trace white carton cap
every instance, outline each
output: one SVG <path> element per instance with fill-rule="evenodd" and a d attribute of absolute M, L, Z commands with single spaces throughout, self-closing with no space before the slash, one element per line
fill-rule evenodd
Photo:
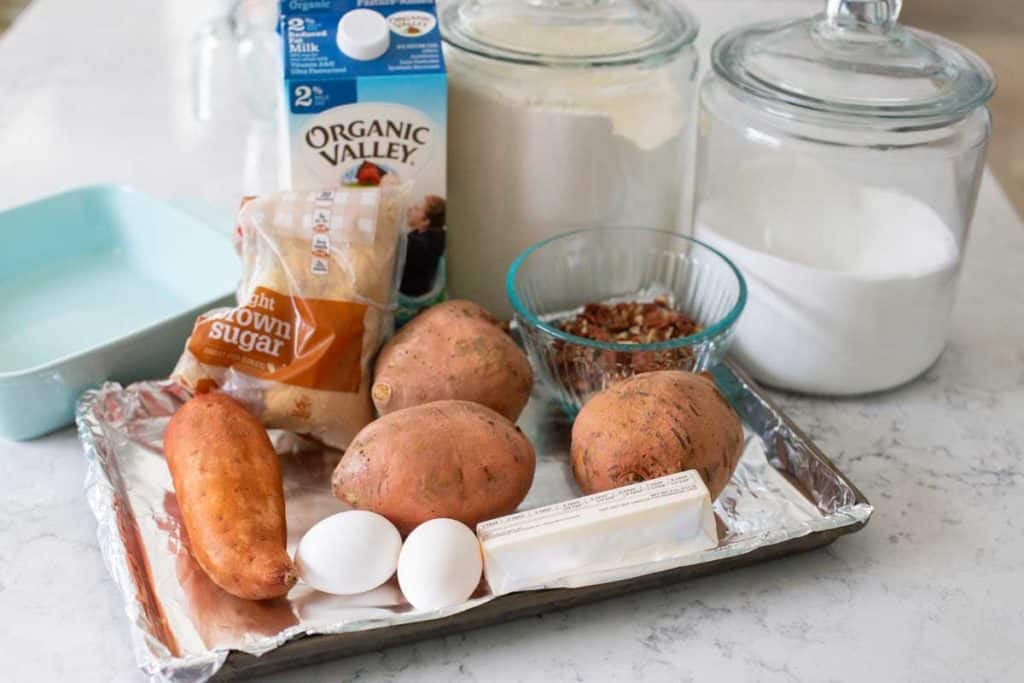
<path fill-rule="evenodd" d="M 385 17 L 374 10 L 360 8 L 348 12 L 340 19 L 337 30 L 337 43 L 342 53 L 352 59 L 363 61 L 370 61 L 378 58 L 387 52 L 390 42 L 390 31 Z"/>

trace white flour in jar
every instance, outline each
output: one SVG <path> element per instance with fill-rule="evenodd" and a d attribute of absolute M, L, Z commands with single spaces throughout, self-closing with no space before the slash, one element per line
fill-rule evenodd
<path fill-rule="evenodd" d="M 768 385 L 816 394 L 849 395 L 890 388 L 913 378 L 930 366 L 940 354 L 947 338 L 960 250 L 956 236 L 933 208 L 908 195 L 874 187 L 850 188 L 839 183 L 825 188 L 780 189 L 762 174 L 758 182 L 739 180 L 730 198 L 702 202 L 697 211 L 695 236 L 721 250 L 739 266 L 749 285 L 749 300 L 738 326 L 733 355 L 754 377 Z"/>
<path fill-rule="evenodd" d="M 683 184 L 689 103 L 685 101 L 670 67 L 554 68 L 505 63 L 448 49 L 445 54 L 449 71 L 449 186 L 448 209 L 450 291 L 454 296 L 473 299 L 501 317 L 512 316 L 504 288 L 504 274 L 520 251 L 540 240 L 571 228 L 616 225 L 630 225 L 676 229 Z M 555 28 L 532 26 L 508 18 L 486 26 L 487 35 L 498 43 L 504 34 L 517 44 L 557 45 L 562 54 L 585 53 L 598 43 L 608 51 L 617 44 L 628 45 L 637 43 L 636 28 L 601 26 L 599 34 L 589 35 L 583 28 L 552 34 Z"/>

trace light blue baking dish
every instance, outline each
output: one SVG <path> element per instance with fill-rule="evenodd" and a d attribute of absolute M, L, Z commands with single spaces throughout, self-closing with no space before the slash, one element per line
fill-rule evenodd
<path fill-rule="evenodd" d="M 0 213 L 0 437 L 21 440 L 35 437 L 72 422 L 75 401 L 81 392 L 108 379 L 124 382 L 168 376 L 200 311 L 231 302 L 240 274 L 239 261 L 228 239 L 232 216 L 224 214 L 220 233 L 190 212 L 128 188 L 102 185 L 73 190 Z"/>

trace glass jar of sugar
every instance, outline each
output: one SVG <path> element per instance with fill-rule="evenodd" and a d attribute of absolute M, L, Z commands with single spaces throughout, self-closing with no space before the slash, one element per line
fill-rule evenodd
<path fill-rule="evenodd" d="M 680 206 L 692 153 L 690 141 L 696 96 L 696 21 L 674 0 L 453 0 L 440 6 L 440 19 L 449 79 L 448 142 L 448 282 L 451 295 L 476 300 L 501 318 L 512 316 L 503 278 L 513 259 L 526 247 L 572 227 L 639 226 L 675 230 L 689 213 Z"/>
<path fill-rule="evenodd" d="M 712 71 L 701 85 L 694 211 L 694 235 L 722 250 L 742 269 L 750 288 L 747 308 L 738 328 L 733 354 L 756 378 L 769 385 L 813 394 L 850 395 L 886 389 L 908 381 L 925 371 L 940 355 L 948 335 L 957 276 L 976 199 L 991 123 L 986 104 L 995 89 L 990 68 L 973 53 L 940 37 L 897 24 L 901 0 L 828 0 L 825 13 L 808 19 L 746 26 L 720 37 L 712 49 Z"/>

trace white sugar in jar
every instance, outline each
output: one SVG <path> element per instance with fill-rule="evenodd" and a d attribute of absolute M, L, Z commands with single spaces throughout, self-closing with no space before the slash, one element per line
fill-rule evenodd
<path fill-rule="evenodd" d="M 850 191 L 823 169 L 802 169 L 816 178 L 811 186 L 821 203 L 808 203 L 803 195 L 795 196 L 770 178 L 791 178 L 793 172 L 738 174 L 730 202 L 703 202 L 697 213 L 695 236 L 729 255 L 743 273 L 748 285 L 748 305 L 738 325 L 732 353 L 741 365 L 766 384 L 816 394 L 839 395 L 863 393 L 903 383 L 923 372 L 941 354 L 948 332 L 960 252 L 954 232 L 933 208 L 909 195 L 883 188 L 863 187 Z"/>
<path fill-rule="evenodd" d="M 718 39 L 711 50 L 711 69 L 700 87 L 694 206 L 695 233 L 734 260 L 747 279 L 750 299 L 738 324 L 733 350 L 755 378 L 772 386 L 814 394 L 851 395 L 893 388 L 923 373 L 940 355 L 949 332 L 957 278 L 974 209 L 991 123 L 986 103 L 995 89 L 993 73 L 980 58 L 952 41 L 898 24 L 900 0 L 823 0 L 821 15 L 738 27 Z"/>

